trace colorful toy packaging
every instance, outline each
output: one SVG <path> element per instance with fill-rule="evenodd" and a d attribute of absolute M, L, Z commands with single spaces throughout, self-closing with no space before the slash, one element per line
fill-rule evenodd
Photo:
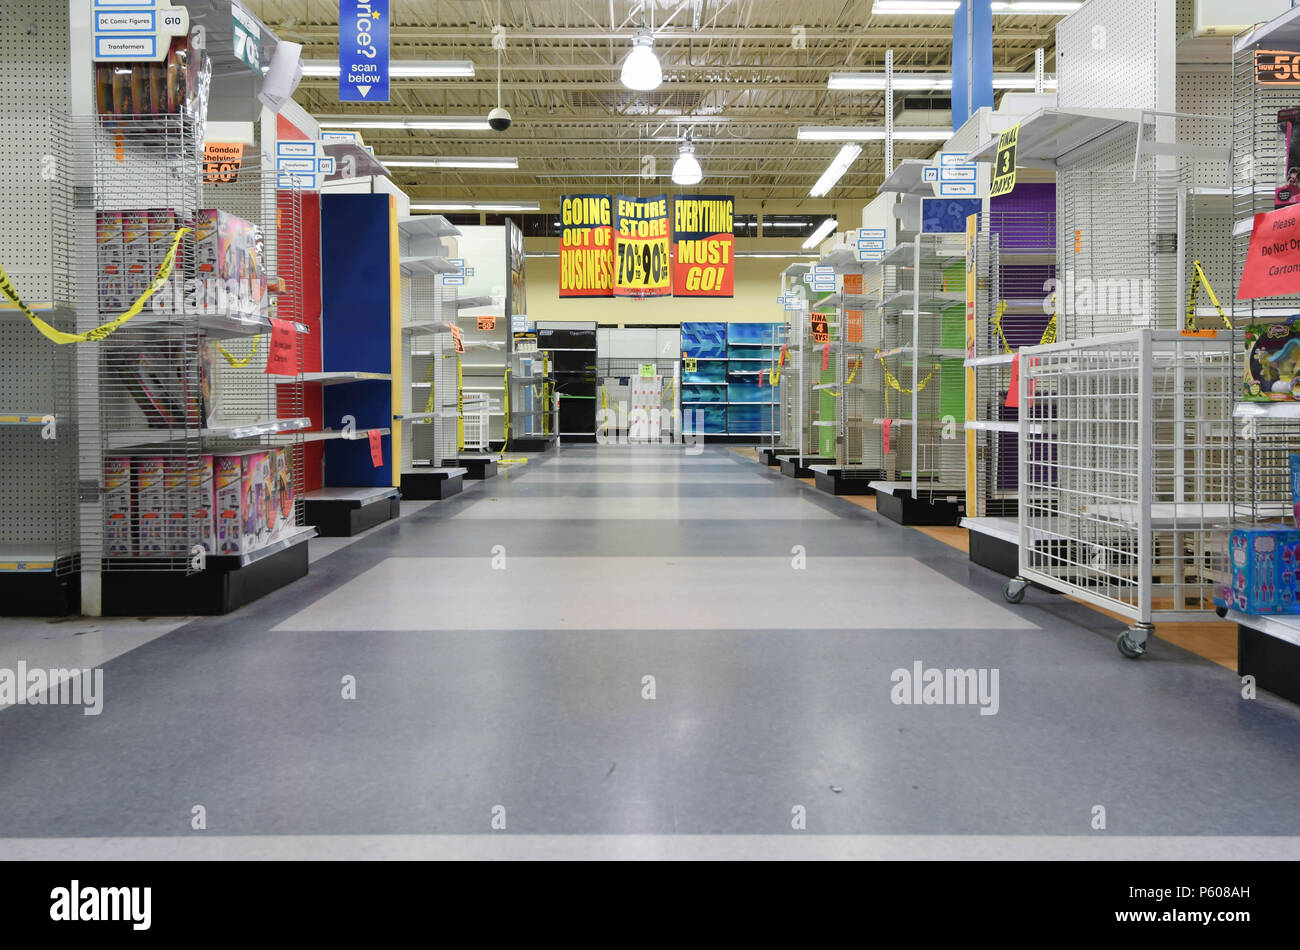
<path fill-rule="evenodd" d="M 141 557 L 160 557 L 169 555 L 168 547 L 164 481 L 165 477 L 165 459 L 161 457 L 145 457 L 133 459 L 135 507 L 138 518 L 138 528 L 137 555 Z"/>
<path fill-rule="evenodd" d="M 1280 109 L 1277 116 L 1278 135 L 1285 161 L 1282 170 L 1285 181 L 1275 189 L 1275 209 L 1291 205 L 1300 202 L 1300 108 L 1292 108 Z"/>
<path fill-rule="evenodd" d="M 272 454 L 272 474 L 276 514 L 275 537 L 283 537 L 296 526 L 295 515 L 295 505 L 296 497 L 294 485 L 292 451 L 288 446 L 275 449 Z"/>
<path fill-rule="evenodd" d="M 1229 551 L 1231 578 L 1229 586 L 1222 594 L 1222 606 L 1248 614 L 1279 614 L 1300 613 L 1300 531 L 1282 528 L 1233 530 L 1229 538 Z"/>
<path fill-rule="evenodd" d="M 222 306 L 231 312 L 240 313 L 259 312 L 267 295 L 267 279 L 262 265 L 263 242 L 260 229 L 245 220 L 218 210 L 208 209 L 197 212 L 195 232 L 195 250 L 197 275 L 202 287 L 201 301 L 208 308 Z"/>
<path fill-rule="evenodd" d="M 104 460 L 104 482 L 103 505 L 105 524 L 105 555 L 110 558 L 131 557 L 134 551 L 134 540 L 132 534 L 132 500 L 131 459 L 124 457 L 109 457 Z"/>
<path fill-rule="evenodd" d="M 170 557 L 183 557 L 189 555 L 189 520 L 190 516 L 188 490 L 189 460 L 183 457 L 165 459 L 163 482 L 164 486 L 165 554 Z"/>
<path fill-rule="evenodd" d="M 277 524 L 275 486 L 272 469 L 274 450 L 255 450 L 235 455 L 223 455 L 214 457 L 216 553 L 220 555 L 239 555 L 251 553 L 271 541 L 276 533 Z"/>
<path fill-rule="evenodd" d="M 117 314 L 124 310 L 126 289 L 122 237 L 122 213 L 113 211 L 102 211 L 97 213 L 97 277 L 99 308 L 101 313 Z"/>
<path fill-rule="evenodd" d="M 187 479 L 188 497 L 193 506 L 189 512 L 191 522 L 188 537 L 191 543 L 201 546 L 206 554 L 216 554 L 214 507 L 214 456 L 205 455 L 197 458 L 189 469 Z"/>
<path fill-rule="evenodd" d="M 1292 401 L 1300 399 L 1300 316 L 1294 316 L 1282 323 L 1267 325 L 1253 325 L 1246 328 L 1245 335 L 1247 346 L 1243 398 L 1249 401 Z"/>

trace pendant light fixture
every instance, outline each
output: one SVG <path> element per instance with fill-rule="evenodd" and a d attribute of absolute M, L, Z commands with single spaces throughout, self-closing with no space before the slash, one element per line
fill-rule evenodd
<path fill-rule="evenodd" d="M 621 82 L 628 88 L 639 91 L 649 91 L 658 87 L 662 82 L 662 69 L 659 61 L 653 50 L 653 38 L 651 32 L 643 26 L 634 37 L 632 51 L 624 61 L 621 71 Z"/>
<path fill-rule="evenodd" d="M 690 133 L 688 130 L 672 171 L 672 181 L 679 185 L 693 185 L 699 183 L 702 179 L 702 169 L 694 154 L 695 149 L 690 140 Z"/>

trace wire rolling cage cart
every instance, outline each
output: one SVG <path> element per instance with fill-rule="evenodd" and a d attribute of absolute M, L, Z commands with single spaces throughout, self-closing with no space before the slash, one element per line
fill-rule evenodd
<path fill-rule="evenodd" d="M 1187 337 L 1180 331 L 1143 330 L 1085 340 L 1022 348 L 1020 356 L 1020 575 L 1005 586 L 1008 601 L 1019 602 L 1029 581 L 1128 616 L 1133 625 L 1116 641 L 1125 655 L 1141 655 L 1155 620 L 1204 619 L 1219 588 L 1216 544 L 1228 517 L 1233 350 L 1230 336 Z"/>

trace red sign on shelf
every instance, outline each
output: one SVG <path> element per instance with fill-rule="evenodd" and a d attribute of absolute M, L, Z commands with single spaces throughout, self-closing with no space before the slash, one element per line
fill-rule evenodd
<path fill-rule="evenodd" d="M 372 463 L 374 467 L 378 468 L 382 467 L 384 463 L 381 431 L 377 429 L 370 429 L 368 434 Z"/>
<path fill-rule="evenodd" d="M 885 418 L 882 422 L 882 446 L 883 454 L 889 455 L 890 451 L 892 420 Z"/>
<path fill-rule="evenodd" d="M 823 345 L 822 354 L 822 370 L 823 372 L 827 371 L 829 366 L 830 345 L 829 341 Z"/>
<path fill-rule="evenodd" d="M 297 375 L 296 346 L 296 330 L 292 321 L 272 318 L 271 325 L 270 342 L 265 370 L 265 374 L 288 376 Z"/>
<path fill-rule="evenodd" d="M 457 354 L 465 354 L 465 349 L 463 337 L 463 333 L 457 324 L 450 324 L 453 339 L 454 349 Z"/>
<path fill-rule="evenodd" d="M 1248 252 L 1237 295 L 1237 299 L 1255 299 L 1263 297 L 1291 295 L 1300 292 L 1300 207 L 1289 206 L 1255 215 Z"/>

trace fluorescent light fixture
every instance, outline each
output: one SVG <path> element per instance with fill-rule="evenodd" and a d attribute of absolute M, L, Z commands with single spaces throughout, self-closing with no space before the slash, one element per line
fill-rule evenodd
<path fill-rule="evenodd" d="M 688 137 L 679 150 L 679 156 L 674 165 L 671 178 L 674 183 L 680 185 L 691 185 L 698 184 L 702 179 L 702 169 L 694 154 L 694 147 L 690 142 Z"/>
<path fill-rule="evenodd" d="M 662 67 L 653 50 L 653 38 L 648 30 L 641 29 L 634 38 L 632 51 L 624 61 L 620 76 L 622 84 L 633 90 L 648 91 L 657 88 L 662 82 Z"/>
<path fill-rule="evenodd" d="M 422 116 L 390 119 L 343 116 L 321 117 L 318 121 L 320 128 L 419 130 L 467 131 L 487 131 L 491 128 L 486 118 Z"/>
<path fill-rule="evenodd" d="M 874 0 L 872 14 L 887 15 L 938 16 L 952 16 L 960 4 L 954 0 Z M 1040 15 L 1044 16 L 1065 15 L 1076 11 L 1083 4 L 1075 0 L 992 0 L 992 13 L 996 15 Z"/>
<path fill-rule="evenodd" d="M 775 258 L 788 259 L 792 258 L 803 259 L 817 259 L 820 255 L 802 253 L 795 251 L 784 252 L 762 251 L 736 251 L 733 256 L 737 258 Z"/>
<path fill-rule="evenodd" d="M 834 91 L 883 91 L 885 87 L 885 74 L 881 72 L 842 72 L 831 74 L 828 81 L 828 89 Z M 895 72 L 893 76 L 893 87 L 895 91 L 951 91 L 952 77 L 946 73 L 903 73 Z M 995 73 L 993 77 L 993 89 L 1032 90 L 1036 87 L 1034 74 Z M 1056 77 L 1044 77 L 1044 89 L 1056 89 Z"/>
<path fill-rule="evenodd" d="M 837 226 L 837 219 L 833 218 L 827 218 L 818 227 L 805 241 L 802 246 L 805 250 L 815 247 L 823 241 Z"/>
<path fill-rule="evenodd" d="M 956 0 L 874 0 L 872 7 L 872 14 L 891 15 L 953 15 L 960 4 Z"/>
<path fill-rule="evenodd" d="M 480 211 L 540 211 L 539 201 L 526 201 L 506 202 L 432 203 L 411 203 L 410 208 L 411 212 Z"/>
<path fill-rule="evenodd" d="M 473 156 L 451 157 L 428 157 L 395 156 L 378 158 L 381 163 L 390 168 L 458 168 L 481 169 L 489 168 L 518 169 L 518 159 L 514 157 L 487 157 Z"/>
<path fill-rule="evenodd" d="M 825 196 L 848 170 L 861 153 L 862 146 L 854 144 L 845 144 L 810 191 L 809 196 L 816 198 Z"/>
<path fill-rule="evenodd" d="M 1010 15 L 1065 15 L 1076 11 L 1082 6 L 1082 2 L 1067 2 L 1067 0 L 993 0 L 991 5 L 993 14 Z"/>
<path fill-rule="evenodd" d="M 454 77 L 473 77 L 475 73 L 473 63 L 468 60 L 416 60 L 412 61 L 394 61 L 390 63 L 390 78 L 431 78 Z M 303 77 L 320 78 L 337 78 L 340 74 L 340 68 L 337 62 L 326 60 L 302 60 Z"/>
<path fill-rule="evenodd" d="M 885 127 L 855 126 L 805 126 L 798 129 L 797 138 L 801 140 L 814 141 L 883 141 L 885 137 Z M 953 135 L 951 129 L 900 126 L 895 125 L 893 137 L 895 141 L 945 141 Z"/>

